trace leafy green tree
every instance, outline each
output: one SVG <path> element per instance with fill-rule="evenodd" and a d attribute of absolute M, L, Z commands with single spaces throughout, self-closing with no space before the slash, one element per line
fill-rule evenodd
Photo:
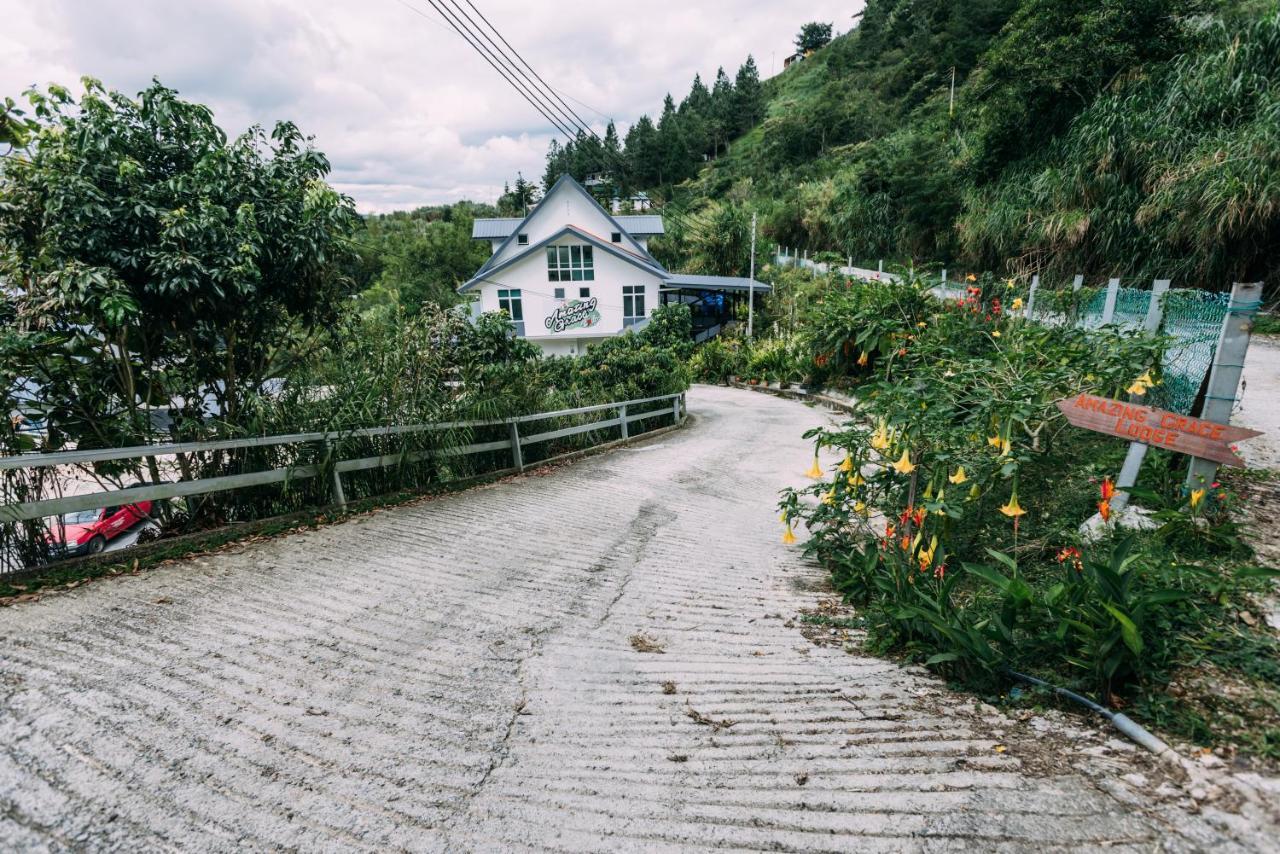
<path fill-rule="evenodd" d="M 795 40 L 795 45 L 798 51 L 807 52 L 820 49 L 832 41 L 833 23 L 810 22 L 803 25 Z"/>
<path fill-rule="evenodd" d="M 52 447 L 71 441 L 82 447 L 131 444 L 150 439 L 152 409 L 172 410 L 177 434 L 201 433 L 213 418 L 239 425 L 266 388 L 334 320 L 350 289 L 341 272 L 358 219 L 351 201 L 325 184 L 330 164 L 293 123 L 279 122 L 269 135 L 257 126 L 229 141 L 207 107 L 183 100 L 156 81 L 135 99 L 87 79 L 78 102 L 61 86 L 27 93 L 39 125 L 26 151 L 7 159 L 0 180 L 0 277 L 14 289 L 23 334 L 3 353 L 9 369 L 23 372 L 38 388 Z"/>
<path fill-rule="evenodd" d="M 1004 165 L 1042 148 L 1045 139 L 1056 135 L 1124 71 L 1173 56 L 1188 45 L 1189 32 L 1180 20 L 1194 9 L 1194 0 L 1029 0 L 1021 5 L 996 43 L 987 52 L 973 82 L 962 101 L 962 114 L 972 122 L 970 163 L 979 182 L 997 173 Z"/>

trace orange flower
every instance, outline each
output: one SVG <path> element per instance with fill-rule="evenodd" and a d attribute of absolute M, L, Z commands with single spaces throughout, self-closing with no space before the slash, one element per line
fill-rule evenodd
<path fill-rule="evenodd" d="M 1000 508 L 1000 512 L 1007 516 L 1016 519 L 1027 512 L 1025 509 L 1021 508 L 1018 502 L 1018 497 L 1015 491 L 1011 497 L 1009 502 Z"/>
<path fill-rule="evenodd" d="M 1111 506 L 1109 501 L 1105 500 L 1099 502 L 1097 506 L 1099 514 L 1104 522 L 1108 522 L 1111 517 Z"/>
<path fill-rule="evenodd" d="M 1112 480 L 1108 477 L 1105 477 L 1101 485 L 1101 497 L 1103 501 L 1109 502 L 1115 493 L 1115 486 Z"/>

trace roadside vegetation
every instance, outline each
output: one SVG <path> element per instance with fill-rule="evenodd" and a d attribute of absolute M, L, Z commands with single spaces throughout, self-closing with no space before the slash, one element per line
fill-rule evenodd
<path fill-rule="evenodd" d="M 732 336 L 702 345 L 691 361 L 694 376 L 709 382 L 729 378 L 831 389 L 854 401 L 857 417 L 839 428 L 812 432 L 815 454 L 805 465 L 814 485 L 783 494 L 781 535 L 829 567 L 835 587 L 856 610 L 872 650 L 902 654 L 986 695 L 1003 695 L 1013 682 L 1008 671 L 1024 672 L 1097 697 L 1168 735 L 1270 761 L 1280 761 L 1280 639 L 1265 625 L 1265 602 L 1280 571 L 1258 566 L 1239 521 L 1238 474 L 1188 491 L 1183 485 L 1185 458 L 1153 452 L 1132 495 L 1150 513 L 1151 529 L 1132 532 L 1107 523 L 1093 541 L 1080 528 L 1095 513 L 1114 521 L 1110 505 L 1126 444 L 1067 425 L 1053 402 L 1082 391 L 1109 397 L 1158 397 L 1163 338 L 1113 328 L 1083 329 L 1026 321 L 1018 283 L 986 276 L 969 283 L 963 300 L 942 303 L 929 292 L 937 278 L 901 270 L 902 284 L 804 276 L 777 289 L 762 317 L 780 333 L 751 343 Z"/>

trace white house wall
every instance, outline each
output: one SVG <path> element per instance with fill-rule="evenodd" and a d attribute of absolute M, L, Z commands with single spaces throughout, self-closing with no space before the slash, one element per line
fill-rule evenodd
<path fill-rule="evenodd" d="M 494 275 L 495 281 L 487 281 L 475 287 L 480 294 L 480 310 L 499 311 L 498 290 L 519 289 L 521 293 L 525 337 L 534 340 L 549 354 L 568 354 L 570 345 L 578 353 L 590 341 L 619 334 L 625 330 L 623 322 L 623 286 L 644 285 L 646 316 L 658 305 L 660 280 L 655 276 L 598 247 L 593 248 L 594 281 L 550 282 L 548 276 L 545 248 L 541 248 Z M 578 290 L 585 286 L 596 299 L 601 318 L 599 324 L 556 332 L 547 329 L 546 320 L 563 304 L 580 298 Z M 583 245 L 580 240 L 567 236 L 551 245 L 562 246 Z M 554 294 L 557 287 L 565 288 L 565 300 L 556 299 Z"/>

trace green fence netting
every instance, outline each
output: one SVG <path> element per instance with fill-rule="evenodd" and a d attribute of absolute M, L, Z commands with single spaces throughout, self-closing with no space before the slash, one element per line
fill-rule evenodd
<path fill-rule="evenodd" d="M 1224 319 L 1230 304 L 1230 293 L 1214 293 L 1193 289 L 1170 289 L 1164 297 L 1161 331 L 1173 339 L 1165 354 L 1162 366 L 1164 382 L 1154 390 L 1152 405 L 1182 413 L 1189 413 L 1203 381 L 1213 362 Z"/>
<path fill-rule="evenodd" d="M 1186 414 L 1190 412 L 1205 376 L 1212 364 L 1223 321 L 1229 306 L 1230 294 L 1209 292 L 1195 289 L 1171 289 L 1164 294 L 1161 332 L 1172 339 L 1162 363 L 1163 383 L 1154 389 L 1147 402 L 1151 405 Z M 1108 290 L 1104 287 L 1073 292 L 1069 289 L 1041 291 L 1033 304 L 1035 321 L 1051 325 L 1074 325 L 1088 329 L 1101 328 Z M 1144 325 L 1152 296 L 1151 289 L 1120 287 L 1117 292 L 1111 323 L 1122 328 L 1139 329 Z"/>

